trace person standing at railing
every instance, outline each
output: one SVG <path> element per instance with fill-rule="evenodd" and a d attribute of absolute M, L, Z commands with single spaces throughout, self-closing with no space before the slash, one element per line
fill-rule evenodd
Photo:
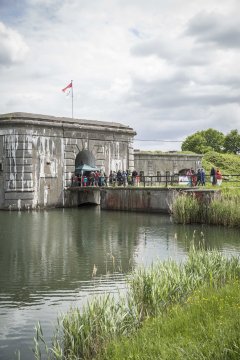
<path fill-rule="evenodd" d="M 192 169 L 189 169 L 186 174 L 188 178 L 188 185 L 191 186 L 192 186 L 192 178 L 193 174 Z"/>
<path fill-rule="evenodd" d="M 205 186 L 205 171 L 202 167 L 200 171 L 201 181 L 201 185 L 204 186 Z"/>
<path fill-rule="evenodd" d="M 197 172 L 197 186 L 202 185 L 201 176 L 201 169 L 198 169 Z"/>
<path fill-rule="evenodd" d="M 216 185 L 216 181 L 217 183 L 216 178 L 216 171 L 214 167 L 212 167 L 210 173 L 210 177 L 212 185 Z"/>
<path fill-rule="evenodd" d="M 137 171 L 135 170 L 133 170 L 132 175 L 132 182 L 135 187 L 136 184 L 136 178 L 138 175 Z"/>
<path fill-rule="evenodd" d="M 222 183 L 222 175 L 220 170 L 218 168 L 216 171 L 216 181 L 218 186 L 220 186 Z"/>

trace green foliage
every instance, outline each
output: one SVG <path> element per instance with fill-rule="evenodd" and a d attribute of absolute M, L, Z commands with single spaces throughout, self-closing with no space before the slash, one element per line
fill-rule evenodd
<path fill-rule="evenodd" d="M 167 360 L 171 359 L 180 360 L 236 360 L 240 358 L 240 325 L 239 282 L 232 282 L 220 289 L 209 288 L 197 290 L 189 297 L 184 305 L 176 305 L 169 310 L 166 316 L 147 320 L 136 334 L 130 338 L 123 338 L 108 345 L 104 355 L 98 358 L 102 360 L 147 359 L 151 360 L 158 359 Z"/>
<path fill-rule="evenodd" d="M 235 129 L 235 130 L 230 131 L 230 133 L 225 136 L 224 143 L 224 148 L 225 152 L 232 153 L 236 154 L 240 152 L 240 133 L 239 135 L 238 130 Z"/>
<path fill-rule="evenodd" d="M 199 131 L 187 137 L 185 140 L 182 144 L 182 150 L 185 151 L 192 151 L 196 153 L 203 154 L 208 152 L 211 151 L 221 152 L 223 148 L 224 140 L 224 134 L 216 130 L 210 128 L 204 131 Z"/>
<path fill-rule="evenodd" d="M 233 175 L 240 174 L 240 156 L 238 155 L 230 154 L 226 154 L 214 152 L 209 152 L 203 155 L 202 164 L 207 173 L 209 173 L 212 167 L 219 168 L 221 169 L 222 174 L 227 175 Z"/>
<path fill-rule="evenodd" d="M 217 251 L 196 250 L 193 246 L 185 263 L 178 264 L 172 260 L 157 263 L 148 268 L 138 268 L 129 278 L 129 288 L 125 295 L 116 300 L 111 294 L 104 297 L 96 297 L 93 301 L 88 303 L 82 311 L 76 308 L 64 315 L 59 323 L 59 329 L 54 338 L 52 348 L 46 348 L 40 326 L 38 327 L 35 342 L 35 355 L 38 360 L 44 355 L 44 359 L 60 359 L 64 360 L 83 359 L 87 360 L 97 358 L 102 359 L 102 355 L 108 343 L 122 336 L 127 337 L 132 336 L 140 327 L 146 318 L 162 315 L 166 316 L 174 304 L 184 304 L 192 293 L 198 288 L 211 286 L 217 288 L 223 286 L 226 282 L 240 278 L 240 261 L 237 257 L 226 258 Z M 41 352 L 39 342 L 43 343 L 46 353 Z"/>

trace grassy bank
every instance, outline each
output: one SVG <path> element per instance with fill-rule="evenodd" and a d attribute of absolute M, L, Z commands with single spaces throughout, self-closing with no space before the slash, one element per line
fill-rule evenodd
<path fill-rule="evenodd" d="M 222 174 L 228 175 L 235 174 L 240 174 L 240 157 L 239 155 L 229 154 L 225 154 L 214 152 L 209 152 L 203 155 L 202 164 L 205 169 L 207 174 L 209 174 L 212 167 L 219 168 L 221 169 Z"/>
<path fill-rule="evenodd" d="M 50 349 L 45 345 L 40 327 L 37 330 L 37 335 L 35 341 L 35 357 L 39 360 L 44 350 L 44 359 L 101 359 L 102 355 L 107 356 L 106 348 L 109 343 L 123 337 L 133 336 L 147 319 L 162 318 L 168 318 L 169 311 L 176 306 L 188 306 L 189 299 L 194 299 L 198 289 L 203 288 L 219 289 L 227 283 L 240 279 L 240 262 L 238 258 L 227 259 L 215 251 L 211 252 L 192 249 L 185 262 L 178 264 L 172 260 L 157 263 L 148 268 L 140 268 L 128 277 L 129 286 L 127 293 L 116 301 L 112 296 L 99 297 L 87 304 L 81 311 L 75 307 L 59 320 L 58 330 L 53 340 L 53 345 Z M 169 344 L 173 341 L 170 337 Z M 206 337 L 211 334 L 206 333 Z"/>
<path fill-rule="evenodd" d="M 240 201 L 240 195 L 239 188 L 233 191 L 226 189 L 221 193 L 221 198 L 212 200 L 210 204 L 207 203 L 198 199 L 192 194 L 183 194 L 176 199 L 173 204 L 172 210 L 173 214 L 173 220 L 177 223 L 187 224 L 190 223 L 204 223 L 208 224 L 221 225 L 233 227 L 240 227 L 240 209 L 239 205 Z"/>
<path fill-rule="evenodd" d="M 167 360 L 171 359 L 180 360 L 201 360 L 205 359 L 218 360 L 225 359 L 227 360 L 240 358 L 240 304 L 239 297 L 240 289 L 239 282 L 233 282 L 220 289 L 212 288 L 197 290 L 190 296 L 189 296 L 184 304 L 176 305 L 169 309 L 166 315 L 145 321 L 143 327 L 139 330 L 130 338 L 123 337 L 109 344 L 102 355 L 97 359 L 106 360 L 120 360 L 129 359 L 150 360 L 158 359 Z"/>

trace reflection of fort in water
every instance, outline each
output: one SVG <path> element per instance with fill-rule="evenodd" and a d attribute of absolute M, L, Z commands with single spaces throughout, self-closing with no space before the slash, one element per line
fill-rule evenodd
<path fill-rule="evenodd" d="M 47 211 L 41 212 L 1 212 L 0 226 L 8 233 L 8 241 L 4 240 L 2 244 L 2 251 L 5 255 L 0 261 L 1 283 L 1 290 L 13 299 L 13 301 L 26 303 L 36 301 L 35 293 L 61 291 L 73 291 L 76 287 L 80 287 L 91 279 L 94 265 L 97 267 L 97 279 L 108 275 L 123 274 L 129 271 L 143 260 L 152 262 L 152 257 L 163 258 L 176 256 L 181 260 L 180 254 L 186 254 L 194 236 L 196 246 L 203 238 L 203 232 L 206 247 L 231 249 L 239 246 L 239 235 L 237 230 L 222 229 L 218 227 L 186 226 L 172 224 L 170 219 L 167 215 L 102 211 L 96 208 L 89 208 Z M 22 288 L 16 292 L 20 283 Z"/>

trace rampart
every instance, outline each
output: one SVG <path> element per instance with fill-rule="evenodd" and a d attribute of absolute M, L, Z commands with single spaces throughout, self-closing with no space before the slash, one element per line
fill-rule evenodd
<path fill-rule="evenodd" d="M 109 174 L 110 170 L 127 169 L 133 170 L 134 160 L 132 141 L 135 134 L 132 128 L 118 123 L 76 119 L 24 113 L 12 113 L 0 115 L 0 209 L 30 209 L 54 207 L 63 207 L 65 203 L 64 189 L 70 184 L 76 166 L 80 164 L 83 160 Z"/>
<path fill-rule="evenodd" d="M 180 154 L 176 152 L 168 153 L 164 153 L 156 151 L 144 151 L 134 150 L 134 165 L 135 167 L 141 175 L 150 176 L 164 176 L 167 174 L 172 175 L 181 173 L 185 174 L 188 169 L 193 168 L 195 171 L 203 165 L 201 164 L 203 155 L 197 154 Z"/>

